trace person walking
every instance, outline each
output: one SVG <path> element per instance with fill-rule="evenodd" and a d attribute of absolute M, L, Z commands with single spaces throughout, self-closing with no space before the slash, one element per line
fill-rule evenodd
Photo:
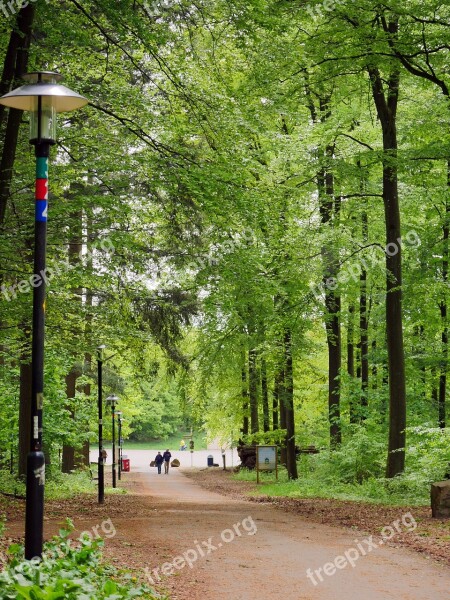
<path fill-rule="evenodd" d="M 155 465 L 156 465 L 158 470 L 158 474 L 161 474 L 161 470 L 162 464 L 164 461 L 163 455 L 159 451 L 155 458 Z"/>
<path fill-rule="evenodd" d="M 168 474 L 169 470 L 171 454 L 168 448 L 164 453 L 163 455 L 165 474 Z"/>

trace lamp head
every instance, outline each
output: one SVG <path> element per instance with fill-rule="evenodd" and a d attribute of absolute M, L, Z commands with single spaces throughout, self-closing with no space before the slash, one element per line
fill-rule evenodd
<path fill-rule="evenodd" d="M 99 345 L 96 350 L 97 350 L 97 356 L 98 360 L 102 361 L 103 359 L 103 352 L 106 347 L 103 343 L 102 345 Z"/>
<path fill-rule="evenodd" d="M 106 399 L 106 404 L 111 406 L 112 409 L 114 409 L 116 404 L 118 403 L 119 399 L 115 394 L 108 396 Z"/>
<path fill-rule="evenodd" d="M 56 113 L 70 111 L 83 107 L 87 104 L 88 100 L 79 94 L 60 84 L 61 75 L 55 72 L 45 71 L 27 73 L 23 77 L 28 83 L 6 94 L 0 98 L 0 104 L 19 110 L 31 112 L 30 125 L 30 143 L 36 144 L 43 143 L 54 144 L 56 140 Z"/>

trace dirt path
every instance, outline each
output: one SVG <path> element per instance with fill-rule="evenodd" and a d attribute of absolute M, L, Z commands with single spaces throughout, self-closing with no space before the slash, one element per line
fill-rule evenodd
<path fill-rule="evenodd" d="M 312 522 L 305 518 L 267 505 L 235 499 L 204 489 L 175 469 L 168 476 L 156 474 L 155 470 L 130 474 L 124 482 L 132 493 L 125 496 L 108 496 L 104 506 L 97 505 L 95 496 L 84 496 L 68 502 L 48 503 L 46 521 L 46 535 L 56 532 L 60 521 L 66 515 L 72 513 L 78 531 L 97 529 L 105 538 L 105 554 L 109 559 L 133 569 L 148 580 L 153 579 L 159 591 L 168 590 L 173 600 L 260 600 L 268 598 L 281 598 L 285 600 L 429 600 L 449 598 L 450 572 L 448 567 L 417 555 L 407 550 L 388 547 L 365 534 Z M 17 517 L 8 527 L 10 535 L 21 535 L 23 524 Z M 403 536 L 412 522 L 398 513 L 398 526 Z"/>
<path fill-rule="evenodd" d="M 127 535 L 142 542 L 146 536 L 154 542 L 159 537 L 176 553 L 149 560 L 147 575 L 156 580 L 163 569 L 174 572 L 165 581 L 179 577 L 190 582 L 190 600 L 204 599 L 211 600 L 260 600 L 264 598 L 282 598 L 286 600 L 349 600 L 363 598 L 367 600 L 428 600 L 448 597 L 450 586 L 450 571 L 445 566 L 433 563 L 408 551 L 381 546 L 374 548 L 374 541 L 340 529 L 308 522 L 303 518 L 266 506 L 236 500 L 202 489 L 173 468 L 169 476 L 152 473 L 142 475 L 158 515 L 156 522 L 139 524 L 133 520 L 128 525 Z M 411 522 L 399 515 L 399 528 L 405 529 Z M 163 560 L 171 564 L 177 556 L 182 557 L 173 565 L 163 567 Z M 187 559 L 192 563 L 192 568 L 185 564 Z M 310 568 L 311 577 L 306 576 Z"/>

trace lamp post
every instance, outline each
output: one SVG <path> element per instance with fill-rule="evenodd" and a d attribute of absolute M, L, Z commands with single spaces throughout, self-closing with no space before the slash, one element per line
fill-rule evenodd
<path fill-rule="evenodd" d="M 15 109 L 30 112 L 30 143 L 35 146 L 36 165 L 33 297 L 31 412 L 31 434 L 30 451 L 27 458 L 25 545 L 25 558 L 41 557 L 43 544 L 44 486 L 45 480 L 45 460 L 42 447 L 43 419 L 44 347 L 46 250 L 46 243 L 48 200 L 48 160 L 51 146 L 56 143 L 56 113 L 75 110 L 87 104 L 88 100 L 64 86 L 57 84 L 62 75 L 52 72 L 33 72 L 22 77 L 28 84 L 14 90 L 1 97 L 0 104 Z"/>
<path fill-rule="evenodd" d="M 98 504 L 104 504 L 104 461 L 103 438 L 103 416 L 102 393 L 102 376 L 104 356 L 103 353 L 106 345 L 101 345 L 97 347 L 97 359 L 98 381 L 98 447 L 99 451 L 98 460 Z"/>
<path fill-rule="evenodd" d="M 119 481 L 121 480 L 122 462 L 122 412 L 120 411 L 116 411 L 116 414 L 118 418 L 118 477 Z"/>
<path fill-rule="evenodd" d="M 106 400 L 107 404 L 111 405 L 112 423 L 112 487 L 116 489 L 116 471 L 115 440 L 115 407 L 119 399 L 116 395 L 110 395 Z"/>

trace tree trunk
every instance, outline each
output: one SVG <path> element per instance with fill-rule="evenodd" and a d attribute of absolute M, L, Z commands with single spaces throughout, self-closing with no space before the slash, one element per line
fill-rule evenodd
<path fill-rule="evenodd" d="M 389 438 L 386 476 L 390 478 L 404 471 L 406 434 L 406 394 L 402 318 L 402 274 L 400 216 L 398 193 L 397 142 L 396 117 L 399 93 L 399 67 L 395 65 L 388 79 L 386 96 L 384 90 L 384 79 L 376 68 L 368 66 L 374 100 L 383 131 L 383 196 L 386 232 L 386 321 L 389 381 Z M 398 23 L 393 21 L 390 25 L 391 34 L 395 36 L 398 30 Z"/>
<path fill-rule="evenodd" d="M 363 420 L 367 417 L 368 395 L 369 375 L 368 348 L 368 329 L 367 306 L 367 272 L 363 269 L 360 275 L 360 349 L 361 371 L 361 399 L 360 403 L 361 407 L 360 412 L 360 419 Z"/>
<path fill-rule="evenodd" d="M 274 386 L 272 404 L 272 426 L 273 432 L 279 428 L 279 418 L 280 396 L 280 384 L 281 372 L 277 371 L 274 382 Z"/>
<path fill-rule="evenodd" d="M 442 266 L 443 298 L 440 304 L 440 311 L 442 327 L 441 338 L 442 345 L 439 384 L 438 411 L 438 423 L 440 428 L 446 428 L 446 387 L 448 364 L 448 329 L 447 312 L 446 289 L 448 282 L 449 248 L 450 210 L 450 203 L 447 194 L 446 199 L 444 222 L 443 227 L 443 253 Z M 450 160 L 447 165 L 447 184 L 450 191 Z"/>
<path fill-rule="evenodd" d="M 243 418 L 242 435 L 249 435 L 249 407 L 248 388 L 247 381 L 246 358 L 246 353 L 247 352 L 243 351 L 242 362 L 241 375 L 243 410 Z"/>
<path fill-rule="evenodd" d="M 71 230 L 72 235 L 68 243 L 68 254 L 69 264 L 73 267 L 74 272 L 81 267 L 82 239 L 82 211 L 80 210 L 70 214 Z M 62 471 L 67 473 L 75 469 L 79 461 L 74 447 L 64 443 L 62 458 Z M 76 395 L 76 383 L 81 374 L 80 368 L 73 367 L 66 377 L 66 395 L 69 400 L 75 399 Z M 72 303 L 78 305 L 73 308 L 82 311 L 82 289 L 78 287 L 72 290 Z M 71 196 L 80 191 L 79 186 L 75 185 L 70 190 L 69 195 Z M 74 341 L 81 339 L 78 331 L 72 331 L 72 337 Z M 73 419 L 76 412 L 69 407 Z M 75 348 L 78 344 L 74 343 Z M 74 359 L 76 357 L 74 352 Z"/>
<path fill-rule="evenodd" d="M 360 276 L 360 346 L 361 368 L 361 399 L 360 403 L 361 407 L 360 417 L 363 422 L 367 416 L 369 377 L 368 344 L 368 325 L 367 302 L 367 271 L 363 267 Z M 362 218 L 362 226 L 363 242 L 366 243 L 368 239 L 368 230 L 367 213 L 363 211 Z"/>
<path fill-rule="evenodd" d="M 349 395 L 349 403 L 350 423 L 357 423 L 357 414 L 355 410 L 353 393 L 354 394 L 353 384 L 355 376 L 355 359 L 354 336 L 354 314 L 355 308 L 353 304 L 350 304 L 348 308 L 347 338 L 347 373 L 349 377 L 350 386 Z"/>
<path fill-rule="evenodd" d="M 378 373 L 378 369 L 375 360 L 373 360 L 372 372 L 371 385 L 372 390 L 376 390 L 378 386 L 378 380 L 377 382 Z M 372 340 L 372 354 L 375 358 L 376 354 L 377 344 L 376 340 Z"/>
<path fill-rule="evenodd" d="M 19 402 L 19 434 L 18 457 L 18 474 L 25 477 L 27 469 L 27 456 L 30 451 L 31 437 L 31 372 L 31 346 L 30 333 L 28 329 L 24 327 L 25 335 L 25 340 L 21 350 L 20 363 L 20 379 Z"/>
<path fill-rule="evenodd" d="M 7 51 L 5 56 L 0 84 L 0 95 L 7 93 L 15 83 L 19 81 L 22 76 L 27 70 L 28 59 L 32 33 L 32 27 L 35 11 L 35 7 L 32 3 L 18 11 L 16 22 L 13 31 L 11 32 Z M 4 221 L 7 204 L 10 194 L 10 190 L 20 125 L 22 117 L 22 112 L 14 109 L 9 109 L 6 125 L 3 148 L 0 163 L 0 226 Z M 6 107 L 0 104 L 0 127 L 2 129 L 6 113 Z"/>
<path fill-rule="evenodd" d="M 74 445 L 63 444 L 62 459 L 62 473 L 69 473 L 75 469 L 75 450 Z M 80 373 L 74 370 L 67 375 L 65 379 L 66 385 L 66 396 L 69 400 L 75 398 L 76 390 L 76 381 Z M 74 413 L 75 412 L 71 411 L 72 418 L 74 418 Z"/>
<path fill-rule="evenodd" d="M 292 338 L 290 330 L 286 330 L 284 337 L 285 369 L 285 383 L 284 387 L 285 391 L 284 397 L 285 401 L 286 429 L 287 430 L 286 441 L 286 465 L 289 479 L 298 479 L 295 446 L 296 446 L 295 437 L 294 393 L 293 370 L 292 345 Z"/>
<path fill-rule="evenodd" d="M 325 244 L 322 248 L 323 274 L 323 281 L 325 293 L 325 304 L 326 310 L 325 319 L 328 353 L 328 377 L 329 381 L 328 394 L 330 444 L 332 448 L 339 446 L 342 440 L 340 410 L 340 378 L 341 356 L 341 336 L 340 321 L 341 299 L 339 294 L 336 290 L 336 283 L 339 271 L 339 261 L 334 247 L 330 244 Z M 334 177 L 331 169 L 334 153 L 334 146 L 328 145 L 325 149 L 323 157 L 325 164 L 318 176 L 318 185 L 321 220 L 322 224 L 330 226 L 337 225 L 340 204 L 334 197 Z M 330 117 L 329 98 L 320 100 L 320 110 L 323 123 Z"/>
<path fill-rule="evenodd" d="M 285 370 L 280 368 L 279 390 L 280 408 L 280 429 L 285 430 L 287 429 L 286 416 L 286 401 Z M 281 442 L 280 453 L 280 461 L 282 465 L 287 465 L 287 451 L 286 442 L 287 434 Z"/>
<path fill-rule="evenodd" d="M 261 391 L 262 397 L 263 419 L 263 426 L 264 432 L 270 431 L 270 426 L 269 403 L 268 385 L 267 378 L 267 368 L 266 361 L 263 357 L 261 360 Z"/>
<path fill-rule="evenodd" d="M 258 398 L 258 377 L 256 365 L 257 361 L 257 350 L 253 348 L 249 350 L 248 360 L 249 374 L 249 393 L 250 415 L 250 428 L 252 434 L 259 432 Z"/>

